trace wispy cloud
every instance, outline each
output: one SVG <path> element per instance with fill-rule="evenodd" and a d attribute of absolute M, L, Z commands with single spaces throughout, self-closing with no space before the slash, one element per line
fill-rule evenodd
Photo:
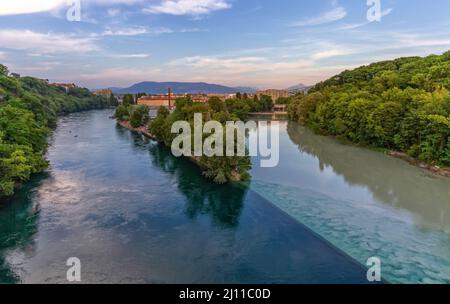
<path fill-rule="evenodd" d="M 298 22 L 293 23 L 292 26 L 300 27 L 307 26 L 311 26 L 320 25 L 340 20 L 346 17 L 347 13 L 347 12 L 344 7 L 339 6 L 334 8 L 333 9 L 315 17 L 305 19 Z"/>
<path fill-rule="evenodd" d="M 157 69 L 148 67 L 144 67 L 140 69 L 132 68 L 112 68 L 100 70 L 92 73 L 81 73 L 75 77 L 71 74 L 61 78 L 63 79 L 78 82 L 89 87 L 116 86 L 123 86 L 130 85 L 136 82 L 153 79 L 153 77 L 161 79 L 160 69 Z"/>
<path fill-rule="evenodd" d="M 187 57 L 174 60 L 168 64 L 174 66 L 188 66 L 200 69 L 226 69 L 230 70 L 243 72 L 256 70 L 260 70 L 262 66 L 260 65 L 266 60 L 261 57 L 241 57 L 227 58 L 219 56 L 195 56 L 193 57 Z"/>
<path fill-rule="evenodd" d="M 141 27 L 134 27 L 130 28 L 124 28 L 112 29 L 110 28 L 104 31 L 100 36 L 131 36 L 146 35 L 144 34 L 151 35 L 157 35 L 177 33 L 186 33 L 201 32 L 206 31 L 198 28 L 191 28 L 173 29 L 165 27 L 157 27 L 153 28 Z M 98 34 L 92 34 L 93 37 L 98 36 Z"/>
<path fill-rule="evenodd" d="M 345 24 L 337 27 L 336 30 L 352 30 L 360 28 L 374 22 L 368 21 L 364 21 L 366 22 L 355 23 L 349 24 Z M 383 18 L 391 14 L 393 10 L 393 8 L 389 8 L 381 12 L 381 18 Z"/>
<path fill-rule="evenodd" d="M 147 54 L 115 54 L 111 56 L 111 57 L 119 59 L 140 59 L 147 58 L 151 55 Z"/>
<path fill-rule="evenodd" d="M 340 56 L 344 56 L 349 55 L 354 53 L 355 52 L 351 49 L 342 49 L 336 48 L 338 49 L 331 49 L 323 51 L 320 51 L 316 53 L 311 56 L 311 59 L 316 60 L 320 60 L 335 57 Z"/>
<path fill-rule="evenodd" d="M 134 27 L 132 28 L 108 29 L 106 30 L 101 34 L 104 36 L 134 36 L 139 35 L 146 34 L 150 31 L 147 28 L 143 27 Z"/>
<path fill-rule="evenodd" d="M 144 12 L 154 14 L 186 15 L 201 15 L 208 14 L 211 12 L 231 8 L 231 4 L 226 0 L 166 0 L 157 5 L 153 5 L 143 10 Z"/>
<path fill-rule="evenodd" d="M 47 54 L 56 53 L 84 53 L 99 50 L 99 47 L 95 44 L 95 40 L 91 37 L 79 37 L 72 35 L 49 33 L 41 33 L 28 30 L 0 30 L 0 36 L 1 46 L 4 48 L 18 50 L 25 50 L 37 53 Z"/>

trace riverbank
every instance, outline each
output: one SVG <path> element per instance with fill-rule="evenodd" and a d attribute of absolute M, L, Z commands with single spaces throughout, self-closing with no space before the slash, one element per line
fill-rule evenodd
<path fill-rule="evenodd" d="M 354 146 L 366 149 L 373 151 L 379 152 L 391 157 L 400 159 L 406 162 L 423 170 L 425 170 L 432 174 L 438 175 L 443 177 L 450 178 L 450 168 L 446 167 L 443 167 L 427 163 L 414 158 L 403 152 L 395 151 L 391 150 L 387 150 L 384 148 L 374 147 L 369 145 L 365 145 L 360 143 L 354 143 L 350 141 L 340 138 L 336 136 L 326 135 L 321 135 L 316 133 L 317 135 L 326 137 L 331 138 L 344 145 Z M 315 133 L 312 129 L 311 131 Z"/>
<path fill-rule="evenodd" d="M 403 152 L 388 150 L 381 148 L 374 147 L 360 144 L 356 144 L 349 141 L 340 139 L 334 136 L 326 136 L 337 140 L 344 145 L 348 145 L 355 146 L 374 151 L 378 152 L 383 153 L 388 156 L 402 160 L 413 166 L 417 167 L 428 172 L 432 174 L 437 175 L 448 178 L 450 178 L 450 168 L 433 165 L 419 160 Z"/>
<path fill-rule="evenodd" d="M 428 172 L 432 174 L 437 175 L 448 178 L 450 178 L 450 168 L 446 167 L 442 167 L 424 162 L 410 156 L 406 153 L 398 151 L 391 150 L 387 150 L 383 148 L 379 148 L 360 144 L 356 144 L 349 141 L 340 139 L 334 136 L 329 136 L 332 138 L 337 140 L 342 144 L 355 146 L 367 149 L 378 152 L 383 153 L 388 156 L 402 160 L 413 166 L 417 167 Z"/>
<path fill-rule="evenodd" d="M 428 171 L 435 174 L 449 178 L 450 178 L 450 168 L 435 166 L 437 165 L 431 165 L 425 162 L 416 159 L 404 153 L 396 151 L 388 151 L 385 153 L 389 156 L 401 159 L 411 164 L 420 168 Z"/>
<path fill-rule="evenodd" d="M 156 141 L 156 137 L 151 134 L 145 126 L 141 126 L 137 128 L 132 127 L 129 121 L 117 121 L 118 124 L 122 127 L 138 133 L 148 138 Z"/>

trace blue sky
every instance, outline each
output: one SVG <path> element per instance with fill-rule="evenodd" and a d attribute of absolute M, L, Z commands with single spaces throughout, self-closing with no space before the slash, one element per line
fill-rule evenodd
<path fill-rule="evenodd" d="M 127 86 L 140 81 L 201 81 L 236 86 L 253 86 L 261 88 L 283 88 L 300 83 L 313 84 L 344 70 L 372 62 L 404 56 L 438 54 L 450 49 L 450 0 L 381 0 L 382 21 L 368 22 L 367 12 L 370 8 L 364 0 L 176 0 L 81 0 L 81 21 L 69 22 L 66 15 L 71 6 L 64 0 L 0 0 L 0 62 L 10 67 L 12 71 L 60 82 L 73 82 L 91 88 L 115 86 Z"/>

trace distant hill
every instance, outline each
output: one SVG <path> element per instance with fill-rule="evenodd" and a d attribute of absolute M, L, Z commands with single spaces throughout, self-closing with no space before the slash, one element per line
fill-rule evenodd
<path fill-rule="evenodd" d="M 142 82 L 133 85 L 127 88 L 111 88 L 112 92 L 116 94 L 135 94 L 139 93 L 156 94 L 163 94 L 167 93 L 169 86 L 174 94 L 194 94 L 198 93 L 211 94 L 230 94 L 238 92 L 247 93 L 253 93 L 257 90 L 255 88 L 245 87 L 229 87 L 221 85 L 204 83 L 200 82 L 199 83 L 187 82 Z"/>
<path fill-rule="evenodd" d="M 292 86 L 286 89 L 291 93 L 295 93 L 307 91 L 313 86 L 309 86 L 302 84 L 297 84 L 299 85 Z"/>

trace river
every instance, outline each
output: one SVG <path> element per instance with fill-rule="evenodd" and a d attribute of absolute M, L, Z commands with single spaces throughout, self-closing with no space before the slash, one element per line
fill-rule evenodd
<path fill-rule="evenodd" d="M 48 156 L 51 166 L 45 173 L 36 176 L 21 188 L 15 196 L 0 205 L 0 283 L 66 283 L 67 258 L 78 257 L 82 264 L 82 282 L 89 283 L 366 283 L 366 260 L 371 257 L 379 257 L 382 262 L 382 275 L 384 280 L 395 283 L 416 282 L 450 282 L 450 180 L 431 175 L 402 161 L 369 150 L 340 144 L 332 139 L 315 135 L 296 123 L 280 121 L 280 164 L 275 168 L 260 168 L 258 159 L 253 159 L 252 180 L 249 185 L 214 185 L 204 179 L 196 167 L 188 161 L 174 158 L 166 148 L 118 126 L 110 118 L 111 110 L 99 110 L 72 114 L 61 118 L 51 140 Z"/>

